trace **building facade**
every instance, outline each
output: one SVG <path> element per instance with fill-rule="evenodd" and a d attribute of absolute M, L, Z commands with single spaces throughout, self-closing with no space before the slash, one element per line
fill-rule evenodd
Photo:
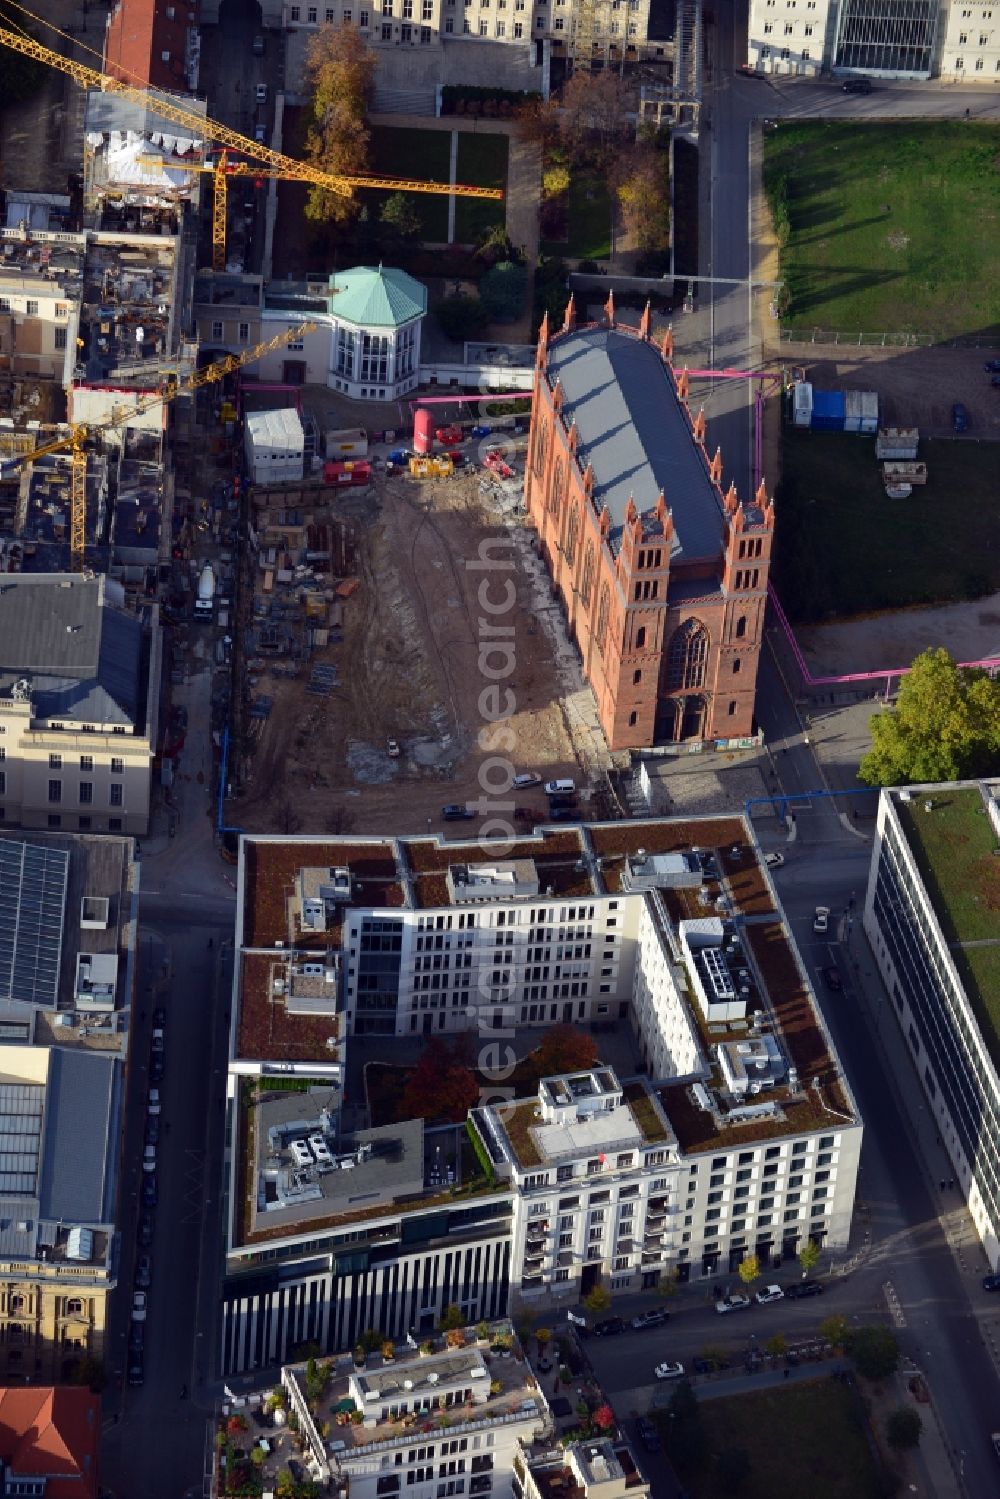
<path fill-rule="evenodd" d="M 305 1341 L 344 1350 L 373 1328 L 394 1339 L 427 1333 L 453 1303 L 470 1322 L 506 1315 L 512 1305 L 574 1302 L 600 1281 L 619 1291 L 649 1290 L 667 1271 L 681 1280 L 732 1273 L 750 1252 L 768 1266 L 793 1258 L 808 1240 L 835 1250 L 848 1243 L 862 1125 L 746 825 L 738 818 L 639 821 L 542 830 L 514 845 L 411 839 L 241 839 L 229 1082 L 232 1134 L 222 1360 L 228 1374 L 281 1361 Z M 377 1061 L 380 1035 L 410 1036 L 415 1062 L 432 1035 L 477 1034 L 482 1062 L 496 1080 L 463 1124 L 383 1123 L 367 1091 L 342 1110 L 349 1054 Z M 616 1029 L 632 1073 L 603 1064 L 543 1078 L 531 1095 L 507 1086 L 515 1060 L 557 1023 Z"/>
<path fill-rule="evenodd" d="M 116 0 L 107 18 L 103 71 L 128 83 L 179 93 L 197 91 L 200 65 L 200 0 L 186 0 L 182 3 L 164 4 L 162 0 Z"/>
<path fill-rule="evenodd" d="M 774 508 L 762 485 L 751 501 L 740 501 L 732 484 L 723 492 L 721 453 L 708 457 L 705 414 L 690 415 L 687 375 L 673 372 L 671 334 L 658 346 L 651 341 L 648 306 L 638 329 L 618 328 L 610 298 L 604 326 L 578 327 L 571 298 L 562 330 L 552 338 L 544 322 L 538 345 L 525 489 L 526 505 L 597 703 L 599 717 L 611 750 L 636 749 L 659 744 L 745 738 L 754 732 L 754 698 L 774 527 Z"/>
<path fill-rule="evenodd" d="M 0 823 L 28 828 L 90 832 L 142 834 L 148 830 L 152 766 L 157 737 L 161 650 L 160 630 L 155 607 L 142 617 L 110 601 L 114 587 L 105 577 L 35 574 L 3 574 L 0 586 Z"/>
<path fill-rule="evenodd" d="M 1000 82 L 1000 10 L 990 3 L 969 5 L 962 0 L 887 0 L 873 6 L 869 0 L 751 0 L 748 33 L 747 65 L 767 73 L 818 76 L 821 72 L 889 78 L 927 79 L 937 75 L 959 81 Z"/>
<path fill-rule="evenodd" d="M 986 895 L 992 862 L 1000 836 L 1000 784 L 986 783 L 957 786 L 931 786 L 881 793 L 863 923 L 890 1000 L 888 1005 L 906 1042 L 931 1115 L 993 1269 L 1000 1269 L 1000 1049 L 992 1009 L 996 994 L 995 942 L 1000 938 L 1000 920 Z M 960 870 L 955 870 L 947 842 L 962 848 Z M 960 882 L 982 887 L 971 903 Z"/>

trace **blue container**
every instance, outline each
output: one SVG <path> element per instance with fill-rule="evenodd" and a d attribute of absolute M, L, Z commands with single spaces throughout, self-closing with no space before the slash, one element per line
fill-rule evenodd
<path fill-rule="evenodd" d="M 844 393 L 840 391 L 823 391 L 814 389 L 811 425 L 812 430 L 843 431 L 845 426 L 846 406 Z"/>

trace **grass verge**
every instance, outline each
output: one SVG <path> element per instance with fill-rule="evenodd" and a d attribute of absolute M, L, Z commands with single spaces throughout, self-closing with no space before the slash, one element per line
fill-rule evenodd
<path fill-rule="evenodd" d="M 372 172 L 424 181 L 431 180 L 447 184 L 449 180 L 450 138 L 447 132 L 414 130 L 377 126 L 372 129 Z M 441 243 L 447 239 L 448 196 L 413 194 L 413 201 L 421 220 L 421 238 L 426 242 Z M 388 195 L 384 192 L 366 192 L 365 199 L 369 214 L 376 219 Z"/>
<path fill-rule="evenodd" d="M 782 123 L 764 134 L 765 182 L 782 245 L 781 272 L 789 299 L 786 326 L 875 333 L 905 331 L 949 337 L 1000 332 L 1000 125 L 959 121 L 866 123 L 847 121 Z"/>
<path fill-rule="evenodd" d="M 563 241 L 543 241 L 541 247 L 542 254 L 578 259 L 607 260 L 611 253 L 611 202 L 607 181 L 595 173 L 577 173 L 571 180 L 567 195 L 567 238 Z"/>
<path fill-rule="evenodd" d="M 463 131 L 459 134 L 456 167 L 456 181 L 473 186 L 499 187 L 507 194 L 509 139 L 507 134 Z M 506 221 L 506 204 L 504 200 L 480 200 L 457 198 L 455 232 L 458 243 L 473 244 L 489 229 Z"/>

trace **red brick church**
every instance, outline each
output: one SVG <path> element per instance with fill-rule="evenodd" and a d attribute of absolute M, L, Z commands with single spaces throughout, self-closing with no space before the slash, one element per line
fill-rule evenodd
<path fill-rule="evenodd" d="M 652 342 L 648 305 L 637 329 L 618 326 L 611 296 L 604 324 L 578 325 L 571 298 L 561 331 L 552 336 L 545 320 L 539 335 L 526 476 L 526 504 L 579 650 L 609 745 L 614 750 L 742 737 L 753 732 L 755 688 L 774 526 L 774 508 L 762 484 L 753 499 L 740 500 L 732 484 L 723 492 L 721 454 L 708 457 L 704 413 L 692 417 L 687 403 L 688 376 L 674 372 L 672 334 Z"/>

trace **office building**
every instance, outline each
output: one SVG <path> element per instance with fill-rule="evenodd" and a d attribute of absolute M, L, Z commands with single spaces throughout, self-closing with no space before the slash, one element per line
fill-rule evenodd
<path fill-rule="evenodd" d="M 996 901 L 997 851 L 1000 846 L 1000 784 L 983 782 L 881 791 L 871 869 L 864 910 L 864 925 L 890 1000 L 878 1011 L 878 1025 L 899 1024 L 925 1096 L 925 1111 L 953 1164 L 957 1186 L 966 1198 L 972 1219 L 993 1269 L 1000 1268 L 1000 1026 L 1000 914 Z"/>
<path fill-rule="evenodd" d="M 124 609 L 122 588 L 103 577 L 33 573 L 0 575 L 0 820 L 8 825 L 76 831 L 142 834 L 148 829 L 152 764 L 157 738 L 161 659 L 160 629 L 155 605 L 138 614 Z"/>
<path fill-rule="evenodd" d="M 774 507 L 762 483 L 756 495 L 740 500 L 732 483 L 723 491 L 721 453 L 710 456 L 704 412 L 693 415 L 688 406 L 688 376 L 672 369 L 672 335 L 653 343 L 648 305 L 637 329 L 618 326 L 611 297 L 603 325 L 578 326 L 572 297 L 560 332 L 551 336 L 544 320 L 538 342 L 525 491 L 526 505 L 595 699 L 602 728 L 612 751 L 669 743 L 738 740 L 754 733 L 754 698 L 774 528 Z"/>
<path fill-rule="evenodd" d="M 232 1117 L 222 1355 L 227 1374 L 286 1360 L 290 1350 L 312 1339 L 323 1349 L 347 1349 L 372 1327 L 391 1338 L 425 1335 L 455 1303 L 469 1322 L 505 1315 L 513 1305 L 575 1301 L 600 1281 L 617 1290 L 651 1289 L 666 1272 L 685 1280 L 733 1273 L 749 1252 L 769 1264 L 794 1256 L 808 1239 L 836 1250 L 848 1240 L 862 1127 L 751 834 L 741 818 L 587 824 L 542 830 L 511 845 L 438 839 L 244 837 L 241 841 L 229 1093 Z M 412 1037 L 415 1062 L 427 1037 L 479 1037 L 477 1056 L 491 1079 L 464 1125 L 373 1117 L 367 1064 L 379 1062 L 381 1037 Z M 510 1087 L 512 1065 L 555 1023 L 594 1027 L 617 1058 Z"/>
<path fill-rule="evenodd" d="M 747 65 L 767 73 L 818 76 L 821 72 L 874 78 L 923 80 L 938 76 L 956 81 L 995 82 L 1000 78 L 1000 14 L 992 4 L 969 5 L 958 0 L 862 0 L 751 0 L 748 33 Z"/>

